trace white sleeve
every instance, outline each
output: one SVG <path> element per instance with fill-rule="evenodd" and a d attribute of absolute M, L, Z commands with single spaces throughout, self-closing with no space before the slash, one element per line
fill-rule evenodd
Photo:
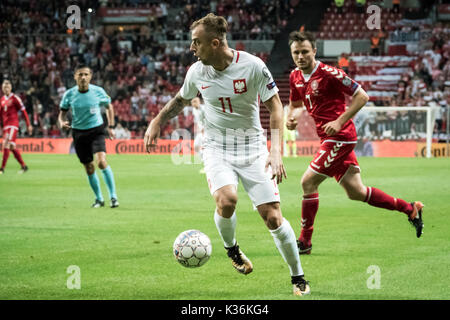
<path fill-rule="evenodd" d="M 184 82 L 179 92 L 181 97 L 186 100 L 190 100 L 196 97 L 198 93 L 198 90 L 195 84 L 195 77 L 196 73 L 195 71 L 198 65 L 198 62 L 192 65 L 187 72 Z"/>
<path fill-rule="evenodd" d="M 276 94 L 279 90 L 275 83 L 271 73 L 268 69 L 264 62 L 258 57 L 256 60 L 254 71 L 254 75 L 256 88 L 260 96 L 262 102 L 266 101 Z"/>

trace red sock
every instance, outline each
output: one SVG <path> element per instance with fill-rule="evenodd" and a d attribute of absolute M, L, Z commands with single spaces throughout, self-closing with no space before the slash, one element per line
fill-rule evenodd
<path fill-rule="evenodd" d="M 299 240 L 300 241 L 307 245 L 310 245 L 313 231 L 313 226 L 314 222 L 319 206 L 319 193 L 314 193 L 312 194 L 304 195 L 302 202 L 302 220 L 301 224 L 302 228 Z"/>
<path fill-rule="evenodd" d="M 7 161 L 9 157 L 10 151 L 10 149 L 6 149 L 6 147 L 3 151 L 3 155 L 2 164 L 1 168 L 4 169 L 6 165 Z"/>
<path fill-rule="evenodd" d="M 396 210 L 404 213 L 408 215 L 412 212 L 413 208 L 411 204 L 407 202 L 402 199 L 394 198 L 391 196 L 376 188 L 367 187 L 367 193 L 365 201 L 370 205 L 377 207 L 386 209 L 391 210 Z"/>
<path fill-rule="evenodd" d="M 20 150 L 15 149 L 13 150 L 12 151 L 14 155 L 14 156 L 19 163 L 20 163 L 21 167 L 24 167 L 25 165 L 24 161 L 23 160 L 19 151 Z"/>

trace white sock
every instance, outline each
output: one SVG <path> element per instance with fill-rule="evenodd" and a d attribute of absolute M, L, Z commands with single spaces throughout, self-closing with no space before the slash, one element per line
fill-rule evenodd
<path fill-rule="evenodd" d="M 304 275 L 301 264 L 296 241 L 296 237 L 294 232 L 290 224 L 287 220 L 283 218 L 283 222 L 280 227 L 274 230 L 269 230 L 274 238 L 274 241 L 280 253 L 285 261 L 288 265 L 290 270 L 291 276 L 295 276 Z"/>
<path fill-rule="evenodd" d="M 229 218 L 225 218 L 219 215 L 216 209 L 214 216 L 215 223 L 218 231 L 224 243 L 224 246 L 228 248 L 233 247 L 236 243 L 235 234 L 237 219 L 235 211 L 232 216 Z"/>

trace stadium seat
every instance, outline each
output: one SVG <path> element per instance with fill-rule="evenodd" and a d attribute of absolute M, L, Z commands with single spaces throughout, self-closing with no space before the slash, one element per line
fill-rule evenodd
<path fill-rule="evenodd" d="M 368 35 L 363 31 L 358 31 L 356 34 L 356 39 L 363 39 L 368 38 Z"/>
<path fill-rule="evenodd" d="M 330 31 L 330 25 L 326 24 L 325 24 L 323 25 L 322 26 L 321 31 L 326 32 Z"/>

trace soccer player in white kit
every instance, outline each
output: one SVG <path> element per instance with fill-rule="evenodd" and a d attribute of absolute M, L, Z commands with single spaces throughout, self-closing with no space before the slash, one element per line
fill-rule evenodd
<path fill-rule="evenodd" d="M 283 218 L 280 207 L 280 198 L 277 185 L 286 175 L 282 160 L 281 150 L 283 123 L 283 109 L 273 77 L 262 60 L 250 54 L 229 48 L 226 39 L 227 23 L 224 18 L 211 13 L 191 24 L 192 40 L 190 49 L 198 59 L 189 69 L 182 87 L 175 97 L 171 99 L 154 119 L 150 123 L 143 140 L 148 153 L 156 144 L 162 127 L 169 119 L 174 117 L 200 93 L 204 101 L 205 131 L 203 157 L 209 189 L 216 203 L 214 218 L 218 230 L 233 266 L 239 272 L 245 275 L 253 271 L 253 265 L 240 249 L 235 237 L 236 222 L 237 186 L 239 179 L 267 226 L 281 255 L 289 267 L 294 295 L 300 296 L 310 293 L 309 283 L 304 278 L 294 232 L 288 221 Z M 259 117 L 259 98 L 270 111 L 270 123 L 272 136 L 270 152 L 268 152 Z"/>

